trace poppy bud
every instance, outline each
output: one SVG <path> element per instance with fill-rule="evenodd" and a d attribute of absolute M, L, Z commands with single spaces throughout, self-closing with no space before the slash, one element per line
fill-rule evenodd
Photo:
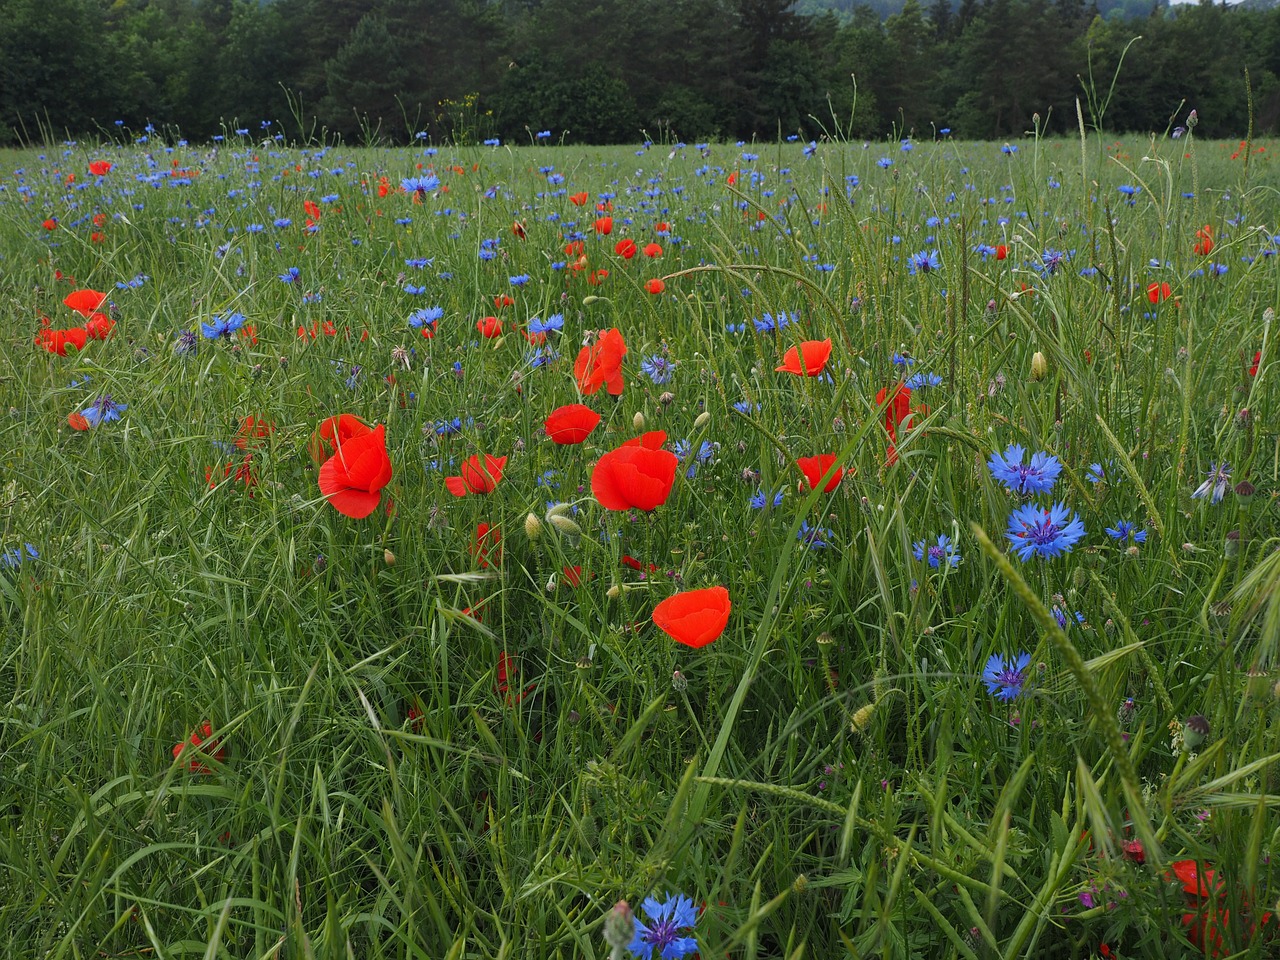
<path fill-rule="evenodd" d="M 527 536 L 530 540 L 535 540 L 540 536 L 542 528 L 542 521 L 530 512 L 526 517 L 524 524 L 524 528 Z"/>
<path fill-rule="evenodd" d="M 1193 715 L 1185 721 L 1183 732 L 1183 744 L 1187 750 L 1193 751 L 1199 747 L 1209 735 L 1211 728 L 1208 720 L 1202 715 Z"/>
<path fill-rule="evenodd" d="M 808 884 L 807 875 L 801 874 L 794 879 L 792 886 L 793 892 L 798 894 L 802 894 L 807 890 Z"/>
<path fill-rule="evenodd" d="M 582 305 L 585 306 L 589 306 L 593 304 L 598 301 L 600 297 L 594 295 L 590 295 L 583 298 Z"/>
<path fill-rule="evenodd" d="M 546 514 L 548 522 L 551 522 L 553 517 L 566 515 L 571 511 L 571 506 L 566 503 L 557 503 L 550 507 Z"/>
<path fill-rule="evenodd" d="M 616 599 L 621 596 L 623 591 L 621 586 L 615 584 L 607 590 L 606 595 L 608 599 Z"/>
<path fill-rule="evenodd" d="M 696 419 L 693 426 L 695 431 L 700 430 L 708 424 L 711 418 L 711 415 L 709 411 L 703 411 Z"/>
<path fill-rule="evenodd" d="M 578 537 L 582 535 L 582 530 L 578 524 L 567 516 L 560 514 L 556 514 L 548 517 L 549 521 L 554 528 L 564 535 L 574 537 Z"/>
<path fill-rule="evenodd" d="M 396 565 L 396 555 L 389 549 L 384 549 L 383 559 L 386 566 L 390 567 Z"/>
<path fill-rule="evenodd" d="M 1048 370 L 1047 360 L 1042 352 L 1036 351 L 1033 355 L 1031 362 L 1031 379 L 1038 382 L 1043 380 L 1047 374 Z"/>
<path fill-rule="evenodd" d="M 865 705 L 853 714 L 850 724 L 851 731 L 855 733 L 862 732 L 873 718 L 875 710 L 875 704 L 870 703 Z"/>
<path fill-rule="evenodd" d="M 643 412 L 637 411 L 633 417 L 633 427 L 636 432 L 644 431 L 645 427 L 645 418 Z"/>
<path fill-rule="evenodd" d="M 614 949 L 615 954 L 620 955 L 620 951 L 635 937 L 635 922 L 631 909 L 625 900 L 621 900 L 609 911 L 604 924 L 604 936 L 607 944 Z"/>

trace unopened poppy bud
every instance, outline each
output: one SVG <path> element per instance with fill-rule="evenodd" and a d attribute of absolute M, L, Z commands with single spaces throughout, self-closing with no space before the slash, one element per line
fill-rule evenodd
<path fill-rule="evenodd" d="M 582 535 L 582 530 L 580 526 L 568 516 L 557 514 L 548 517 L 549 521 L 554 528 L 561 533 L 568 536 L 578 537 Z"/>
<path fill-rule="evenodd" d="M 600 298 L 594 295 L 590 295 L 586 297 L 585 296 L 582 302 L 583 306 L 589 306 L 597 302 Z"/>
<path fill-rule="evenodd" d="M 704 411 L 695 419 L 694 426 L 695 431 L 700 430 L 706 426 L 710 422 L 711 416 L 710 411 Z"/>
<path fill-rule="evenodd" d="M 606 595 L 608 599 L 616 599 L 622 595 L 622 589 L 620 585 L 615 584 L 606 591 Z"/>
<path fill-rule="evenodd" d="M 633 429 L 637 431 L 643 431 L 645 427 L 645 418 L 643 412 L 637 411 L 632 418 Z"/>
<path fill-rule="evenodd" d="M 1048 366 L 1046 358 L 1042 352 L 1036 351 L 1033 355 L 1031 362 L 1031 379 L 1038 382 L 1044 379 L 1048 371 Z"/>
<path fill-rule="evenodd" d="M 863 731 L 873 718 L 875 710 L 875 704 L 870 703 L 863 706 L 852 715 L 850 723 L 851 732 L 858 733 Z"/>
<path fill-rule="evenodd" d="M 604 928 L 604 936 L 607 944 L 618 951 L 624 949 L 636 936 L 634 916 L 626 900 L 621 900 L 611 908 L 605 919 Z"/>
<path fill-rule="evenodd" d="M 543 526 L 542 521 L 533 514 L 528 513 L 524 522 L 524 529 L 528 538 L 533 541 L 540 536 Z"/>
<path fill-rule="evenodd" d="M 384 549 L 383 559 L 386 566 L 390 567 L 396 565 L 396 555 L 389 549 Z"/>
<path fill-rule="evenodd" d="M 1193 751 L 1199 747 L 1209 735 L 1211 728 L 1208 720 L 1202 715 L 1194 715 L 1186 719 L 1183 730 L 1183 743 L 1186 749 Z"/>
<path fill-rule="evenodd" d="M 554 516 L 564 516 L 570 513 L 571 509 L 571 505 L 566 503 L 557 503 L 548 508 L 546 513 L 546 517 L 549 523 Z"/>

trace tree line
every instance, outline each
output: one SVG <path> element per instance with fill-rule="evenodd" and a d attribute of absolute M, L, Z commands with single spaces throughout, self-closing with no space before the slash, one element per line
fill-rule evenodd
<path fill-rule="evenodd" d="M 1280 8 L 1154 4 L 1144 18 L 1104 18 L 1083 0 L 936 0 L 927 7 L 913 0 L 884 20 L 866 5 L 847 17 L 798 15 L 791 0 L 105 0 L 0 0 L 0 144 L 95 134 L 118 138 L 138 135 L 149 124 L 196 140 L 241 131 L 362 142 L 537 140 L 595 143 L 726 138 L 930 136 L 946 128 L 956 137 L 1004 139 L 1038 127 L 1049 134 L 1075 130 L 1077 97 L 1089 126 L 1116 131 L 1166 131 L 1196 108 L 1204 136 L 1244 136 L 1253 104 L 1255 132 L 1274 130 L 1280 120 Z"/>

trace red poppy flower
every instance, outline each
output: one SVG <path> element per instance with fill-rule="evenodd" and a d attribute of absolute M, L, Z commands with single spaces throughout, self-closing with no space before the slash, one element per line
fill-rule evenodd
<path fill-rule="evenodd" d="M 803 472 L 810 489 L 814 489 L 824 477 L 828 477 L 822 492 L 832 492 L 840 483 L 845 471 L 842 466 L 831 470 L 836 460 L 836 454 L 823 454 L 818 456 L 797 458 L 797 464 Z"/>
<path fill-rule="evenodd" d="M 514 305 L 514 299 L 508 295 L 504 294 L 499 295 L 495 295 L 493 299 L 495 307 L 495 309 L 502 309 L 502 308 Z"/>
<path fill-rule="evenodd" d="M 649 512 L 667 501 L 674 481 L 678 458 L 672 453 L 661 448 L 666 439 L 666 432 L 654 431 L 628 441 L 618 448 L 603 455 L 594 467 L 591 481 L 592 493 L 604 508 L 610 510 L 625 510 L 634 508 Z"/>
<path fill-rule="evenodd" d="M 648 293 L 655 296 L 665 292 L 665 284 L 663 280 L 659 278 L 652 278 L 645 283 L 645 288 Z"/>
<path fill-rule="evenodd" d="M 1196 235 L 1197 239 L 1193 246 L 1193 252 L 1200 256 L 1207 256 L 1214 249 L 1215 243 L 1213 236 L 1213 230 L 1211 225 L 1206 225 L 1196 231 Z"/>
<path fill-rule="evenodd" d="M 476 326 L 481 335 L 489 339 L 496 338 L 502 335 L 502 323 L 497 317 L 489 316 L 478 320 Z"/>
<path fill-rule="evenodd" d="M 569 196 L 569 199 L 574 206 L 584 206 L 588 201 L 590 195 L 586 192 L 579 192 Z"/>
<path fill-rule="evenodd" d="M 1225 884 L 1213 869 L 1200 870 L 1195 860 L 1175 861 L 1172 865 L 1173 878 L 1180 880 L 1189 905 L 1195 910 L 1183 914 L 1182 921 L 1187 930 L 1188 939 L 1200 952 L 1209 951 L 1212 956 L 1218 957 L 1230 952 L 1224 944 L 1223 933 L 1230 929 L 1230 912 L 1223 902 L 1226 892 Z M 1261 923 L 1268 937 L 1275 936 L 1276 930 L 1271 911 L 1261 916 Z M 1252 941 L 1257 929 L 1251 920 L 1247 920 L 1244 926 L 1245 936 Z M 1248 901 L 1242 901 L 1242 908 L 1248 909 Z"/>
<path fill-rule="evenodd" d="M 650 573 L 655 572 L 659 569 L 657 565 L 652 563 L 647 564 L 647 571 L 645 564 L 633 557 L 624 554 L 620 559 L 621 564 L 642 573 Z"/>
<path fill-rule="evenodd" d="M 783 364 L 775 368 L 777 372 L 786 372 L 798 375 L 817 376 L 822 373 L 832 349 L 832 343 L 829 338 L 822 341 L 804 341 L 797 347 L 793 347 L 786 351 L 783 358 Z"/>
<path fill-rule="evenodd" d="M 351 439 L 371 433 L 372 429 L 353 415 L 344 413 L 327 419 L 321 423 L 309 441 L 308 448 L 312 459 L 318 463 L 324 461 L 335 453 L 340 445 Z"/>
<path fill-rule="evenodd" d="M 637 249 L 634 240 L 629 238 L 625 238 L 615 243 L 615 253 L 625 259 L 630 260 L 635 256 Z"/>
<path fill-rule="evenodd" d="M 576 588 L 580 585 L 582 577 L 582 569 L 580 565 L 569 566 L 565 565 L 562 571 L 565 582 L 571 586 Z"/>
<path fill-rule="evenodd" d="M 605 269 L 599 269 L 590 272 L 587 276 L 587 281 L 589 285 L 598 286 L 609 276 L 609 271 Z"/>
<path fill-rule="evenodd" d="M 188 740 L 180 742 L 174 745 L 172 752 L 175 759 L 179 759 L 189 746 L 197 749 L 221 763 L 225 757 L 225 749 L 218 740 L 212 738 L 212 727 L 209 722 L 205 722 L 193 732 Z M 207 766 L 198 760 L 191 760 L 188 765 L 188 770 L 193 773 L 206 774 L 211 772 Z"/>
<path fill-rule="evenodd" d="M 1147 289 L 1147 297 L 1150 303 L 1155 304 L 1168 299 L 1171 295 L 1171 287 L 1168 282 L 1158 283 L 1152 282 Z"/>
<path fill-rule="evenodd" d="M 1002 245 L 996 245 L 995 250 L 995 257 L 998 261 L 1005 260 L 1008 255 L 1008 249 L 1007 245 L 1000 244 Z"/>
<path fill-rule="evenodd" d="M 1256 377 L 1260 363 L 1261 357 L 1261 351 L 1257 351 L 1254 356 L 1252 364 L 1249 368 L 1248 372 L 1250 377 Z"/>
<path fill-rule="evenodd" d="M 319 467 L 319 489 L 337 511 L 346 516 L 360 520 L 372 513 L 381 500 L 381 491 L 392 478 L 392 466 L 386 449 L 384 425 L 379 425 L 370 432 L 338 441 L 336 454 Z"/>
<path fill-rule="evenodd" d="M 516 221 L 512 225 L 511 230 L 514 236 L 521 240 L 526 239 L 526 229 L 523 223 Z"/>
<path fill-rule="evenodd" d="M 89 337 L 87 330 L 81 327 L 59 330 L 47 328 L 41 329 L 35 338 L 35 343 L 50 352 L 65 357 L 68 346 L 73 347 L 78 351 L 83 349 Z"/>
<path fill-rule="evenodd" d="M 596 219 L 594 225 L 595 232 L 601 235 L 607 235 L 611 233 L 613 225 L 612 217 L 607 216 Z"/>
<path fill-rule="evenodd" d="M 887 464 L 891 466 L 897 462 L 896 443 L 898 427 L 904 426 L 909 430 L 911 425 L 910 389 L 903 384 L 895 384 L 891 398 L 886 388 L 881 388 L 876 395 L 876 405 L 884 405 L 889 398 L 889 403 L 885 410 L 884 424 L 890 440 L 887 449 Z"/>
<path fill-rule="evenodd" d="M 738 171 L 733 171 L 727 176 L 726 183 L 731 186 L 736 185 L 738 177 Z"/>
<path fill-rule="evenodd" d="M 663 253 L 662 245 L 652 242 L 645 246 L 643 251 L 646 257 L 653 258 L 661 257 Z"/>
<path fill-rule="evenodd" d="M 655 232 L 660 235 L 667 235 L 669 232 L 669 225 L 665 222 L 657 222 L 654 227 Z"/>
<path fill-rule="evenodd" d="M 536 684 L 530 683 L 521 691 L 515 693 L 512 689 L 512 682 L 518 688 L 519 684 L 517 679 L 519 671 L 518 658 L 503 651 L 500 655 L 496 673 L 496 691 L 503 697 L 505 704 L 509 707 L 515 707 L 536 689 Z"/>
<path fill-rule="evenodd" d="M 65 297 L 63 303 L 70 309 L 87 317 L 100 308 L 107 298 L 106 294 L 89 289 L 75 290 Z"/>
<path fill-rule="evenodd" d="M 251 415 L 243 418 L 236 435 L 235 444 L 238 448 L 244 450 L 259 446 L 258 441 L 268 439 L 275 429 L 274 422 L 258 419 Z"/>
<path fill-rule="evenodd" d="M 653 612 L 652 618 L 655 625 L 673 639 L 682 644 L 695 648 L 704 647 L 720 637 L 727 624 L 731 610 L 731 604 L 728 592 L 722 585 L 709 588 L 682 592 L 674 595 L 659 603 Z"/>
<path fill-rule="evenodd" d="M 445 479 L 446 486 L 450 493 L 456 497 L 461 497 L 470 493 L 481 494 L 490 494 L 502 478 L 507 457 L 495 457 L 485 454 L 482 462 L 479 456 L 473 455 L 463 462 L 460 476 L 452 476 Z"/>
<path fill-rule="evenodd" d="M 582 404 L 569 404 L 557 408 L 546 418 L 545 429 L 548 437 L 555 443 L 561 445 L 581 444 L 600 422 L 602 415 Z"/>
<path fill-rule="evenodd" d="M 479 566 L 486 569 L 490 567 L 491 563 L 496 566 L 501 566 L 501 534 L 499 526 L 492 526 L 484 521 L 477 525 L 470 551 L 476 559 Z"/>
<path fill-rule="evenodd" d="M 84 328 L 90 339 L 105 340 L 111 335 L 115 322 L 110 316 L 96 311 L 90 317 Z"/>
<path fill-rule="evenodd" d="M 221 477 L 217 467 L 206 468 L 205 473 L 206 481 L 210 489 L 216 488 L 219 483 L 232 477 L 234 470 L 234 477 L 235 483 L 243 483 L 246 488 L 251 488 L 257 485 L 257 480 L 252 469 L 253 454 L 247 454 L 239 464 L 233 463 L 225 464 L 221 469 Z"/>
<path fill-rule="evenodd" d="M 55 218 L 46 218 L 42 223 L 42 228 L 48 231 L 52 231 L 56 229 L 58 225 L 58 220 Z"/>
<path fill-rule="evenodd" d="M 575 362 L 574 373 L 580 391 L 587 395 L 595 394 L 603 385 L 612 396 L 619 396 L 625 387 L 621 369 L 622 361 L 628 349 L 621 334 L 616 328 L 612 328 L 601 336 L 593 343 L 582 348 Z"/>

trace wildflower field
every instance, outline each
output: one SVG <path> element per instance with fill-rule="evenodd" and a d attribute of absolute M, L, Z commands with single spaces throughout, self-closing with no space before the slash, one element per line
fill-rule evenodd
<path fill-rule="evenodd" d="M 1280 300 L 1280 178 L 1272 142 L 1199 142 L 1191 131 L 1176 139 L 663 144 L 601 149 L 542 146 L 303 147 L 231 133 L 212 145 L 148 137 L 0 154 L 0 953 L 8 957 L 964 957 L 1276 956 L 1280 946 L 1280 768 L 1280 461 L 1273 309 Z"/>

